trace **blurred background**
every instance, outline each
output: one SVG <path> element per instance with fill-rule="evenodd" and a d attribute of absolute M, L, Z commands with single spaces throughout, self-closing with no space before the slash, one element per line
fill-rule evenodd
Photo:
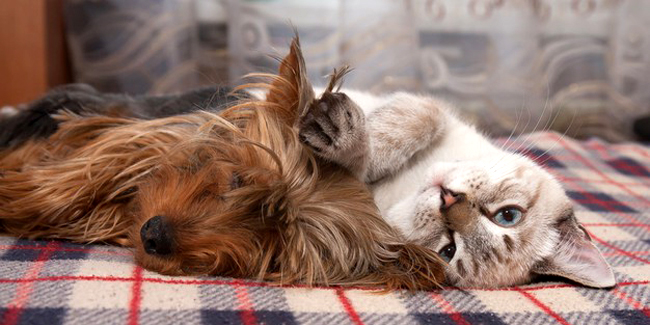
<path fill-rule="evenodd" d="M 0 0 L 0 84 L 0 105 L 17 105 L 34 99 L 56 84 L 84 81 L 103 91 L 136 94 L 156 94 L 176 92 L 207 84 L 239 84 L 247 72 L 273 72 L 279 63 L 271 55 L 284 55 L 293 34 L 292 25 L 299 31 L 310 75 L 314 85 L 323 84 L 332 68 L 347 64 L 355 69 L 346 79 L 345 86 L 380 93 L 401 90 L 435 94 L 456 103 L 464 115 L 494 136 L 544 129 L 550 129 L 579 138 L 597 136 L 613 142 L 632 139 L 632 120 L 650 113 L 650 1 L 638 0 L 234 0 Z"/>

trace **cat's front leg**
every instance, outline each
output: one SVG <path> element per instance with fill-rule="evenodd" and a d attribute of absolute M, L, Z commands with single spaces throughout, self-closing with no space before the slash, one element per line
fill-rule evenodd
<path fill-rule="evenodd" d="M 365 181 L 374 182 L 398 172 L 422 150 L 431 146 L 445 133 L 447 123 L 450 118 L 450 110 L 446 108 L 447 104 L 429 97 L 405 93 L 395 93 L 385 99 L 385 103 L 370 112 L 367 117 L 367 130 L 369 137 L 370 154 Z"/>
<path fill-rule="evenodd" d="M 324 159 L 338 164 L 347 169 L 360 179 L 364 179 L 369 155 L 368 146 L 368 137 L 366 131 L 363 111 L 346 94 L 326 92 L 322 97 L 313 103 L 301 118 L 299 134 L 301 141 L 313 149 L 316 154 Z"/>

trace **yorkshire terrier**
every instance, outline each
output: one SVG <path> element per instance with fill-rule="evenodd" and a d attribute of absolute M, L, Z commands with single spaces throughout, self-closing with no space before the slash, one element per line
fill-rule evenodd
<path fill-rule="evenodd" d="M 178 108 L 156 113 L 170 116 L 159 118 L 148 113 L 159 105 L 178 105 L 170 98 L 147 102 L 113 100 L 109 106 L 102 104 L 102 95 L 77 85 L 54 94 L 58 102 L 50 97 L 44 105 L 54 109 L 33 108 L 1 122 L 7 127 L 0 134 L 0 145 L 5 146 L 0 158 L 0 230 L 13 235 L 31 238 L 56 238 L 82 242 L 103 242 L 132 247 L 137 263 L 150 270 L 170 275 L 214 275 L 265 280 L 280 284 L 384 286 L 388 289 L 404 288 L 413 290 L 437 288 L 444 279 L 443 263 L 435 252 L 405 241 L 381 218 L 370 194 L 358 177 L 360 163 L 366 158 L 368 141 L 360 122 L 364 113 L 342 94 L 332 91 L 345 71 L 335 72 L 325 93 L 317 99 L 307 77 L 297 37 L 280 66 L 278 75 L 266 75 L 268 92 L 264 100 L 243 99 L 216 114 L 214 110 L 178 115 Z M 309 146 L 300 141 L 301 127 L 313 127 L 314 116 L 327 116 L 337 131 L 355 135 L 352 142 L 326 141 L 337 145 L 337 155 L 346 152 L 351 158 L 347 167 L 328 162 L 328 148 Z M 97 105 L 81 105 L 65 111 L 58 110 L 72 97 L 95 96 Z"/>

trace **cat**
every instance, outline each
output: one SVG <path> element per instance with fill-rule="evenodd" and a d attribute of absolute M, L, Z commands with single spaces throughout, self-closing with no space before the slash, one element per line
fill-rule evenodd
<path fill-rule="evenodd" d="M 336 99 L 321 103 L 323 113 L 305 118 L 300 131 L 300 138 L 324 158 L 353 170 L 368 183 L 383 217 L 407 239 L 436 251 L 448 264 L 445 270 L 448 284 L 461 287 L 497 287 L 524 284 L 542 275 L 560 276 L 590 287 L 602 288 L 613 287 L 616 283 L 614 273 L 592 241 L 588 233 L 577 221 L 572 204 L 558 181 L 549 173 L 526 157 L 495 146 L 475 128 L 462 120 L 451 105 L 433 97 L 401 92 L 380 96 L 353 90 L 344 90 L 335 94 Z M 336 106 L 344 106 L 351 110 L 362 110 L 365 116 L 350 132 L 341 134 L 340 118 L 328 114 Z M 357 145 L 356 155 L 349 155 L 349 142 L 368 137 L 367 145 Z"/>

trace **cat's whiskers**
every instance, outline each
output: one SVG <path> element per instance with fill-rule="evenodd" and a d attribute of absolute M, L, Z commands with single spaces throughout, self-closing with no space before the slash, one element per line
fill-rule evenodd
<path fill-rule="evenodd" d="M 574 110 L 574 113 L 571 120 L 569 124 L 565 129 L 565 131 L 561 134 L 559 138 L 556 138 L 554 144 L 546 150 L 539 156 L 542 157 L 547 154 L 557 146 L 560 142 L 562 140 L 565 138 L 572 126 L 574 121 L 575 121 L 577 114 L 577 110 Z M 540 162 L 535 161 L 540 165 L 542 165 L 546 163 L 551 157 L 549 156 L 544 160 Z M 582 125 L 582 121 L 580 122 L 581 124 L 576 128 L 580 129 Z"/>
<path fill-rule="evenodd" d="M 546 122 L 542 129 L 538 131 L 546 131 L 550 130 L 552 126 L 555 122 L 556 121 L 558 116 L 559 116 L 559 113 L 556 113 L 553 118 L 550 121 Z M 528 143 L 527 144 L 524 148 L 520 149 L 520 152 L 528 152 L 534 145 L 535 147 L 535 142 L 533 141 L 529 141 L 529 139 L 526 139 L 524 143 Z M 532 160 L 536 162 L 537 164 L 537 162 L 536 158 Z M 568 130 L 569 129 L 565 130 L 565 135 Z M 533 132 L 529 133 L 529 138 L 532 133 Z"/>
<path fill-rule="evenodd" d="M 525 145 L 528 141 L 530 136 L 530 132 L 525 140 L 518 139 L 519 144 L 517 149 L 512 150 L 512 146 L 516 143 L 513 141 L 511 142 L 513 133 L 517 132 L 517 128 L 519 124 L 519 119 L 524 111 L 528 112 L 528 118 L 526 124 L 521 130 L 525 133 L 532 118 L 532 115 L 529 110 L 524 110 L 525 106 L 522 98 L 522 104 L 519 109 L 523 112 L 519 117 L 517 122 L 514 127 L 510 135 L 504 144 L 501 149 L 505 151 L 514 152 L 518 152 L 521 150 L 521 146 Z M 548 81 L 546 86 L 547 92 L 544 107 L 540 116 L 533 129 L 536 129 L 544 116 L 549 103 L 550 93 L 550 87 Z M 501 161 L 496 161 L 495 165 L 499 163 Z M 505 144 L 508 146 L 504 148 Z M 514 112 L 517 113 L 517 111 Z"/>
<path fill-rule="evenodd" d="M 543 157 L 549 152 L 557 147 L 561 140 L 565 138 L 572 126 L 575 120 L 577 115 L 577 111 L 575 109 L 569 124 L 565 129 L 563 133 L 557 138 L 556 138 L 554 142 L 551 146 L 532 160 L 538 165 L 542 166 L 552 157 L 548 157 L 542 161 L 537 159 Z M 550 130 L 550 126 L 554 123 L 559 115 L 558 111 L 550 123 L 549 128 L 544 131 Z M 528 146 L 523 150 L 527 151 L 535 145 L 533 142 L 530 142 Z M 580 125 L 578 128 L 582 127 Z"/>
<path fill-rule="evenodd" d="M 519 136 L 517 140 L 519 144 L 517 147 L 511 150 L 510 151 L 514 153 L 518 153 L 523 152 L 528 150 L 532 147 L 532 143 L 530 140 L 530 138 L 533 132 L 529 132 L 524 135 Z M 543 113 L 539 118 L 537 123 L 533 130 L 535 130 L 539 124 L 543 117 Z"/>
<path fill-rule="evenodd" d="M 499 150 L 503 151 L 507 151 L 508 150 L 510 145 L 512 145 L 511 141 L 513 136 L 517 129 L 521 120 L 521 116 L 524 114 L 517 114 L 517 111 L 515 111 L 516 117 L 517 115 L 517 120 L 507 139 L 503 143 L 499 149 Z M 500 163 L 503 158 L 502 156 L 494 165 L 487 169 L 491 169 L 499 163 Z M 530 121 L 530 114 L 529 117 L 528 121 Z M 508 148 L 505 148 L 507 144 Z M 522 105 L 523 107 L 523 102 Z"/>
<path fill-rule="evenodd" d="M 546 94 L 545 103 L 542 111 L 537 122 L 533 128 L 533 131 L 537 130 L 540 123 L 544 117 L 549 106 L 550 100 L 550 87 L 549 82 L 547 79 L 546 90 L 547 88 Z M 521 152 L 523 144 L 529 146 L 524 150 L 529 150 L 532 145 L 530 141 L 530 137 L 533 132 L 528 132 L 525 139 L 521 142 L 520 146 L 513 151 Z M 547 126 L 550 127 L 547 120 L 542 128 L 543 131 Z"/>
<path fill-rule="evenodd" d="M 522 112 L 519 116 L 518 120 L 515 125 L 508 138 L 504 144 L 501 148 L 501 150 L 506 151 L 510 151 L 512 146 L 516 142 L 511 142 L 512 138 L 512 137 L 516 131 L 519 124 L 519 120 L 523 114 Z M 500 159 L 495 162 L 493 166 L 489 167 L 488 170 L 491 170 L 502 161 L 505 157 L 506 156 L 502 156 Z M 528 118 L 526 124 L 523 129 L 525 130 L 530 122 L 531 118 L 531 114 L 528 114 Z"/>
<path fill-rule="evenodd" d="M 522 129 L 522 132 L 526 132 L 524 131 L 527 130 L 532 118 L 532 113 L 531 115 L 530 111 L 526 110 L 526 111 L 528 114 L 528 118 L 526 122 L 526 123 Z M 512 147 L 515 145 L 516 141 L 512 141 L 509 146 L 504 149 L 505 151 L 509 151 L 511 152 L 513 151 L 517 151 L 517 149 L 512 150 L 514 149 Z M 517 136 L 517 141 L 522 141 L 519 139 L 520 135 Z M 522 111 L 523 113 L 523 109 L 522 107 Z"/>
<path fill-rule="evenodd" d="M 523 112 L 524 102 L 523 98 L 522 97 L 522 102 L 519 107 L 518 110 L 515 110 L 515 114 L 517 119 L 514 126 L 505 142 L 501 145 L 500 150 L 508 150 L 504 148 L 506 147 L 505 146 L 510 144 L 510 140 L 511 140 L 518 127 L 522 117 L 523 113 L 522 114 L 518 114 L 519 110 Z"/>

